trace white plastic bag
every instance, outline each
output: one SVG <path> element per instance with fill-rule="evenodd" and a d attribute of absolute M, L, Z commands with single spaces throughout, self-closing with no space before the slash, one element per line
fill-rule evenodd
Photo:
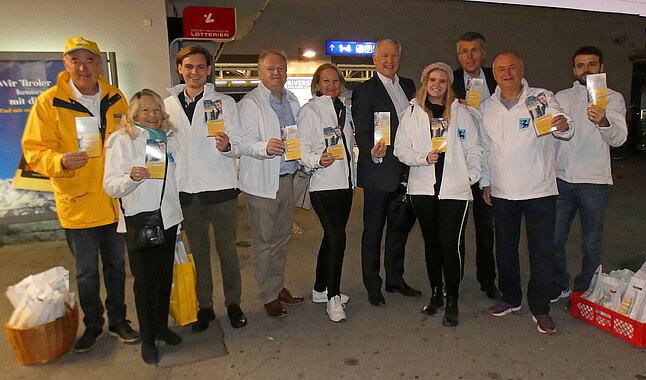
<path fill-rule="evenodd" d="M 63 316 L 66 311 L 65 306 L 66 302 L 73 308 L 73 294 L 69 292 L 69 271 L 62 267 L 55 267 L 35 275 L 30 275 L 15 285 L 8 287 L 6 294 L 12 304 L 15 308 L 8 323 L 15 328 L 26 328 L 45 324 Z"/>

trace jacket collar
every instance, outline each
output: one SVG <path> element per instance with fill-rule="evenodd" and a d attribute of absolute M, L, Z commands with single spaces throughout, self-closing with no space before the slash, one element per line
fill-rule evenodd
<path fill-rule="evenodd" d="M 70 73 L 66 71 L 63 71 L 58 74 L 57 79 L 57 88 L 56 92 L 55 97 L 65 101 L 72 99 L 76 100 L 68 84 L 71 77 Z M 99 74 L 98 81 L 101 95 L 100 98 L 102 99 L 109 91 L 109 85 L 105 79 Z"/>

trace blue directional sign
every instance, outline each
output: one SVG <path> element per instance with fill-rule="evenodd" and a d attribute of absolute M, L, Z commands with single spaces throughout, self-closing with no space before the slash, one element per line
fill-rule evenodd
<path fill-rule="evenodd" d="M 373 55 L 376 42 L 368 41 L 361 42 L 355 41 L 326 41 L 326 55 L 344 55 L 365 56 Z"/>

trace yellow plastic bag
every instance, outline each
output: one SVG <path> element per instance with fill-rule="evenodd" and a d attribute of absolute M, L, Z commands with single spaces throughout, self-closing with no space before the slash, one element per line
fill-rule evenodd
<path fill-rule="evenodd" d="M 192 254 L 187 255 L 182 241 L 177 238 L 175 253 L 175 261 L 173 269 L 173 280 L 170 298 L 169 313 L 177 322 L 181 327 L 197 321 L 197 303 L 195 287 L 196 279 L 195 267 Z"/>

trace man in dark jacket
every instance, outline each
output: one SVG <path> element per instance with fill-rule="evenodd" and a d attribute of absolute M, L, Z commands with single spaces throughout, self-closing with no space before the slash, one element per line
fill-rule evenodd
<path fill-rule="evenodd" d="M 401 45 L 396 41 L 389 39 L 382 39 L 376 43 L 373 59 L 377 72 L 371 79 L 361 84 L 352 93 L 352 112 L 356 130 L 356 139 L 359 150 L 357 185 L 364 190 L 363 229 L 361 253 L 363 281 L 368 293 L 369 301 L 374 306 L 385 306 L 385 299 L 381 291 L 382 281 L 380 274 L 381 242 L 385 221 L 391 217 L 388 213 L 388 205 L 396 195 L 401 182 L 406 182 L 408 167 L 402 164 L 393 154 L 393 143 L 399 122 L 399 116 L 415 95 L 415 86 L 412 80 L 397 76 L 401 54 Z M 384 266 L 386 275 L 386 292 L 397 292 L 410 297 L 417 297 L 421 295 L 420 291 L 410 287 L 403 279 L 405 248 L 408 232 L 395 231 L 388 227 L 386 234 Z M 375 113 L 381 113 L 382 119 L 389 120 L 390 140 L 375 142 Z"/>
<path fill-rule="evenodd" d="M 472 78 L 484 80 L 479 99 L 479 103 L 495 92 L 496 84 L 491 68 L 481 66 L 486 57 L 485 38 L 478 32 L 468 32 L 461 35 L 456 45 L 458 58 L 462 67 L 454 72 L 453 89 L 458 99 L 466 99 L 466 93 L 471 87 Z M 492 208 L 483 201 L 482 193 L 477 183 L 472 186 L 473 199 L 473 215 L 476 233 L 476 258 L 477 278 L 482 290 L 490 299 L 498 299 L 501 295 L 495 284 L 496 271 L 495 273 L 494 242 L 493 213 Z"/>

